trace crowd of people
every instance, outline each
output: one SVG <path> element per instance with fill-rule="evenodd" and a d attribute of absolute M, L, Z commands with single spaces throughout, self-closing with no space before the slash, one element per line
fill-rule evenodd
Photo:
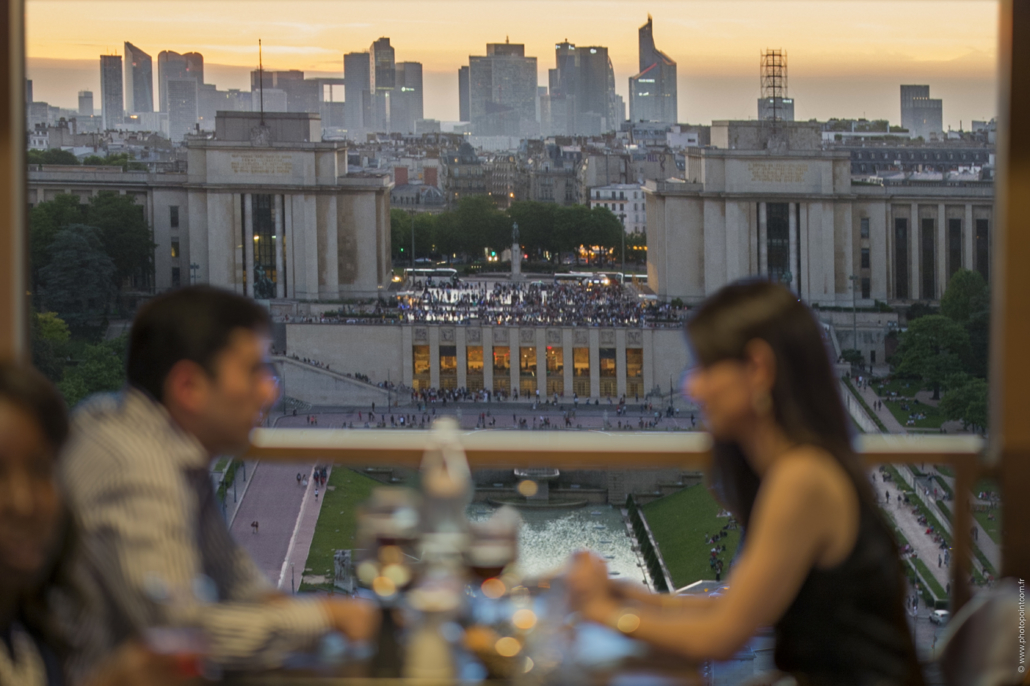
<path fill-rule="evenodd" d="M 497 325 L 555 325 L 624 326 L 659 328 L 679 325 L 680 311 L 667 304 L 643 301 L 616 283 L 606 285 L 591 283 L 565 282 L 495 283 L 491 289 L 485 284 L 460 282 L 435 285 L 428 284 L 407 294 L 399 305 L 403 322 Z"/>
<path fill-rule="evenodd" d="M 425 281 L 413 281 L 410 288 L 397 296 L 396 308 L 381 300 L 362 308 L 360 313 L 341 310 L 312 315 L 281 315 L 274 318 L 285 323 L 362 324 L 443 323 L 447 324 L 508 326 L 525 325 L 622 326 L 648 328 L 674 328 L 681 325 L 682 310 L 671 305 L 641 299 L 620 284 L 565 281 L 516 283 L 429 279 Z"/>

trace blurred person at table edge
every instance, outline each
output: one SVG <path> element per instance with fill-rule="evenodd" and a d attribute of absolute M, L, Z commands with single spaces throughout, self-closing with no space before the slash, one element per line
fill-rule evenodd
<path fill-rule="evenodd" d="M 611 626 L 659 648 L 694 660 L 731 658 L 760 627 L 774 626 L 776 668 L 793 675 L 802 686 L 921 686 L 923 681 L 904 611 L 905 582 L 894 537 L 878 509 L 861 461 L 851 447 L 849 420 L 839 397 L 821 328 L 810 311 L 787 288 L 764 281 L 743 281 L 726 286 L 698 308 L 685 327 L 695 365 L 685 375 L 684 392 L 699 403 L 714 441 L 711 485 L 718 498 L 744 526 L 743 545 L 721 598 L 657 595 L 610 579 L 603 561 L 587 552 L 577 555 L 568 576 L 574 604 L 585 619 Z"/>
<path fill-rule="evenodd" d="M 75 538 L 56 478 L 58 456 L 68 434 L 68 423 L 64 402 L 50 382 L 30 366 L 0 361 L 0 683 L 4 686 L 58 686 L 65 683 L 64 664 L 67 648 L 50 603 L 51 593 L 69 584 L 67 561 L 75 545 Z M 155 654 L 139 642 L 128 640 L 98 663 L 87 679 L 88 686 L 127 686 L 140 683 L 162 686 L 186 683 L 187 679 L 176 672 L 172 659 Z"/>
<path fill-rule="evenodd" d="M 295 599 L 277 593 L 251 559 L 232 539 L 216 500 L 208 469 L 215 456 L 238 454 L 247 447 L 251 430 L 258 425 L 277 397 L 277 385 L 268 360 L 270 325 L 267 312 L 257 303 L 239 295 L 206 286 L 193 286 L 158 296 L 138 310 L 129 337 L 126 389 L 116 395 L 98 396 L 82 404 L 74 414 L 71 435 L 62 461 L 61 474 L 80 540 L 72 572 L 79 595 L 60 598 L 61 615 L 71 641 L 70 675 L 76 682 L 125 639 L 148 636 L 147 629 L 166 628 L 202 636 L 204 657 L 213 665 L 233 670 L 277 667 L 290 652 L 311 648 L 323 634 L 334 629 L 358 641 L 372 636 L 378 620 L 373 607 L 360 601 L 319 598 Z"/>

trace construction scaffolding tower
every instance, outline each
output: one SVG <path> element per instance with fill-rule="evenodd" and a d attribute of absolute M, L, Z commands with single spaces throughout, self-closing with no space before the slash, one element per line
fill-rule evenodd
<path fill-rule="evenodd" d="M 784 101 L 787 97 L 788 88 L 787 73 L 787 52 L 781 49 L 766 49 L 761 54 L 761 98 L 771 103 L 772 121 L 776 122 L 781 121 L 782 117 L 781 109 Z"/>

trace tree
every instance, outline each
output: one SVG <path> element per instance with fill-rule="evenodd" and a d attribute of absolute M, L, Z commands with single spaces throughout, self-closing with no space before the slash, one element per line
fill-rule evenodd
<path fill-rule="evenodd" d="M 59 194 L 53 200 L 40 203 L 33 207 L 29 215 L 30 225 L 29 239 L 30 245 L 30 255 L 34 292 L 38 287 L 39 272 L 49 263 L 49 251 L 54 238 L 59 231 L 73 224 L 84 223 L 86 216 L 86 205 L 80 203 L 78 195 L 66 194 Z"/>
<path fill-rule="evenodd" d="M 640 262 L 646 262 L 646 232 L 628 233 L 626 236 L 627 261 Z"/>
<path fill-rule="evenodd" d="M 132 196 L 105 192 L 92 197 L 88 203 L 81 203 L 77 195 L 61 194 L 34 207 L 30 215 L 30 247 L 34 292 L 39 290 L 41 272 L 50 263 L 50 247 L 58 232 L 73 225 L 85 224 L 97 229 L 104 250 L 117 268 L 111 277 L 115 287 L 120 289 L 126 279 L 135 279 L 138 285 L 146 288 L 152 281 L 154 248 L 150 229 L 146 222 L 143 207 L 136 204 Z"/>
<path fill-rule="evenodd" d="M 147 171 L 147 167 L 145 164 L 135 161 L 135 157 L 130 153 L 120 153 L 116 154 L 110 154 L 105 157 L 101 157 L 97 155 L 91 155 L 84 157 L 82 164 L 88 166 L 117 166 L 122 167 L 123 171 Z"/>
<path fill-rule="evenodd" d="M 590 211 L 590 220 L 588 236 L 589 244 L 601 246 L 613 251 L 616 259 L 621 261 L 621 254 L 624 229 L 618 217 L 610 210 L 601 206 L 597 206 Z"/>
<path fill-rule="evenodd" d="M 86 397 L 95 393 L 115 391 L 122 387 L 125 381 L 125 366 L 124 353 L 126 336 L 86 347 L 83 357 L 77 364 L 66 369 L 65 376 L 58 386 L 70 408 Z"/>
<path fill-rule="evenodd" d="M 531 255 L 539 255 L 546 251 L 557 258 L 557 251 L 554 234 L 556 205 L 549 203 L 544 203 L 529 201 L 515 201 L 509 208 L 507 213 L 512 223 L 517 222 L 520 230 L 520 242 L 526 252 Z"/>
<path fill-rule="evenodd" d="M 933 391 L 933 399 L 939 399 L 941 387 L 948 377 L 963 370 L 963 362 L 969 357 L 969 338 L 964 328 L 949 318 L 942 315 L 926 315 L 910 323 L 907 331 L 903 334 L 897 354 L 896 375 L 920 378 L 926 389 Z"/>
<path fill-rule="evenodd" d="M 33 150 L 27 151 L 27 160 L 28 164 L 56 165 L 79 165 L 79 160 L 72 152 L 59 149 L 50 149 L 45 151 Z"/>
<path fill-rule="evenodd" d="M 53 312 L 32 313 L 31 339 L 32 363 L 42 374 L 55 383 L 61 380 L 64 371 L 70 337 L 70 333 L 67 324 Z"/>
<path fill-rule="evenodd" d="M 946 290 L 941 300 L 940 313 L 961 324 L 967 323 L 974 310 L 980 306 L 987 289 L 987 285 L 980 272 L 964 269 L 959 269 L 951 276 Z"/>
<path fill-rule="evenodd" d="M 85 225 L 73 225 L 58 232 L 50 246 L 48 264 L 40 272 L 42 299 L 47 308 L 57 312 L 73 332 L 89 335 L 97 333 L 109 309 L 115 294 L 113 276 L 116 268 L 106 252 L 96 229 Z"/>
<path fill-rule="evenodd" d="M 488 249 L 501 250 L 511 245 L 511 225 L 507 227 L 507 236 L 503 235 L 503 225 L 507 223 L 507 217 L 498 211 L 492 198 L 484 195 L 463 197 L 454 213 L 459 237 L 462 244 L 462 252 L 479 257 Z"/>
<path fill-rule="evenodd" d="M 855 349 L 845 349 L 841 351 L 844 362 L 854 365 L 863 365 L 865 361 L 865 357 L 861 350 Z"/>
<path fill-rule="evenodd" d="M 948 390 L 943 395 L 939 407 L 947 419 L 962 422 L 965 428 L 971 427 L 980 432 L 986 431 L 988 414 L 988 401 L 987 397 L 988 387 L 986 380 L 970 376 L 966 374 L 958 374 L 948 379 Z"/>
<path fill-rule="evenodd" d="M 136 204 L 132 196 L 103 192 L 91 197 L 86 214 L 86 223 L 97 228 L 105 250 L 115 266 L 114 281 L 118 289 L 128 279 L 137 280 L 137 287 L 148 287 L 152 280 L 155 245 L 141 205 Z"/>

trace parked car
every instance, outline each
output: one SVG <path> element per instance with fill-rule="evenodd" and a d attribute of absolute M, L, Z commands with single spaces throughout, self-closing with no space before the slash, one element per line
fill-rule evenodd
<path fill-rule="evenodd" d="M 946 625 L 950 617 L 950 612 L 947 610 L 936 610 L 928 616 L 931 623 L 937 624 L 942 626 Z"/>

